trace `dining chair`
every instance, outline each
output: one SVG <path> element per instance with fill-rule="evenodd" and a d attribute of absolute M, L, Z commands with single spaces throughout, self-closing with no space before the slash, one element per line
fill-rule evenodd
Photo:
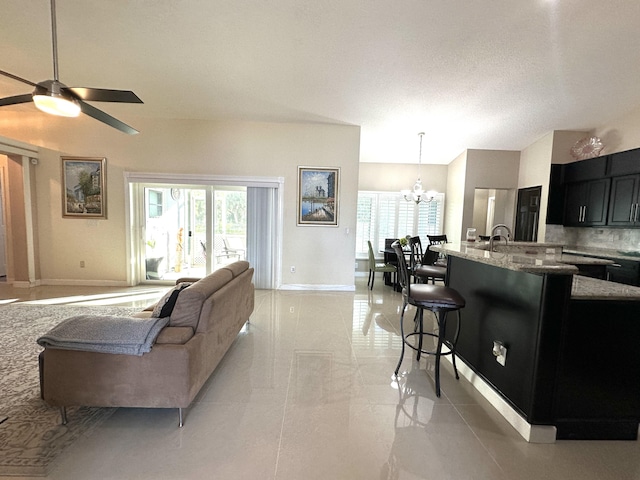
<path fill-rule="evenodd" d="M 426 235 L 429 241 L 429 245 L 440 245 L 448 243 L 447 237 L 446 233 L 441 235 Z M 446 255 L 439 252 L 438 258 L 435 263 L 441 265 L 446 265 Z"/>
<path fill-rule="evenodd" d="M 408 266 L 409 275 L 414 277 L 414 282 L 419 280 L 416 275 L 416 270 L 420 267 L 423 257 L 423 251 L 421 241 L 419 236 L 410 237 L 408 242 L 410 249 L 410 258 Z"/>
<path fill-rule="evenodd" d="M 446 283 L 446 273 L 447 267 L 437 263 L 440 257 L 439 253 L 431 249 L 431 245 L 429 245 L 426 250 L 419 265 L 414 269 L 413 274 L 416 282 L 425 283 L 429 283 L 429 279 L 433 285 L 436 280 L 441 281 Z"/>
<path fill-rule="evenodd" d="M 369 267 L 369 274 L 368 285 L 372 291 L 374 285 L 375 275 L 376 272 L 390 273 L 394 273 L 394 281 L 393 283 L 395 286 L 397 270 L 396 266 L 388 263 L 380 262 L 376 261 L 372 246 L 370 241 L 368 241 Z"/>

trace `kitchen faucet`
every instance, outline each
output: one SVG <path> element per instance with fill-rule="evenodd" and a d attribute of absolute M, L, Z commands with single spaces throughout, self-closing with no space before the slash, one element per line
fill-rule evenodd
<path fill-rule="evenodd" d="M 494 247 L 493 245 L 494 241 L 494 237 L 498 236 L 498 240 L 504 238 L 505 242 L 505 245 L 507 245 L 512 233 L 510 229 L 507 225 L 503 224 L 497 224 L 492 227 L 489 246 L 489 251 L 494 252 Z M 501 235 L 496 235 L 496 233 L 500 228 L 504 228 L 507 232 L 507 236 Z"/>

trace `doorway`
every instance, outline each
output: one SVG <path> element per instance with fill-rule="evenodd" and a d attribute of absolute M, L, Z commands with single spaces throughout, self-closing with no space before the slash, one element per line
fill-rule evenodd
<path fill-rule="evenodd" d="M 472 226 L 475 228 L 479 236 L 489 236 L 493 225 L 502 224 L 512 227 L 516 202 L 516 189 L 476 188 L 474 193 L 473 216 Z"/>
<path fill-rule="evenodd" d="M 516 220 L 515 237 L 515 241 L 537 242 L 538 222 L 540 210 L 541 186 L 525 188 L 518 190 L 517 211 Z"/>

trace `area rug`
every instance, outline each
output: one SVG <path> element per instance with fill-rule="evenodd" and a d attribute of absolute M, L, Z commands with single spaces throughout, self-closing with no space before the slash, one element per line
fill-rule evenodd
<path fill-rule="evenodd" d="M 42 349 L 36 342 L 37 338 L 66 318 L 77 315 L 96 314 L 128 316 L 140 309 L 129 307 L 108 307 L 12 304 L 0 307 L 0 420 L 7 418 L 0 425 L 0 476 L 45 476 L 65 450 L 111 416 L 116 409 L 110 408 L 71 407 L 67 409 L 68 424 L 62 426 L 59 409 L 47 406 L 40 398 L 38 356 Z"/>

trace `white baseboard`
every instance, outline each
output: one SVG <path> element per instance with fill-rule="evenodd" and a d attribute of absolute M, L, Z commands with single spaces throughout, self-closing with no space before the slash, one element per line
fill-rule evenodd
<path fill-rule="evenodd" d="M 280 286 L 279 285 L 278 290 L 287 290 L 310 291 L 355 291 L 355 285 L 332 285 L 310 284 L 284 284 Z"/>
<path fill-rule="evenodd" d="M 534 425 L 530 424 L 499 394 L 483 379 L 472 370 L 466 363 L 456 356 L 456 363 L 458 372 L 468 380 L 478 391 L 514 428 L 527 442 L 534 443 L 555 443 L 557 430 L 555 426 L 549 425 Z M 451 357 L 444 357 L 447 361 L 451 362 Z"/>
<path fill-rule="evenodd" d="M 41 279 L 39 285 L 58 286 L 85 286 L 108 287 L 127 287 L 132 286 L 125 281 L 107 280 L 92 280 L 70 279 Z"/>
<path fill-rule="evenodd" d="M 35 287 L 41 285 L 41 280 L 37 280 L 32 282 L 28 281 L 7 281 L 7 283 L 11 284 L 12 287 L 21 288 L 30 288 Z"/>

